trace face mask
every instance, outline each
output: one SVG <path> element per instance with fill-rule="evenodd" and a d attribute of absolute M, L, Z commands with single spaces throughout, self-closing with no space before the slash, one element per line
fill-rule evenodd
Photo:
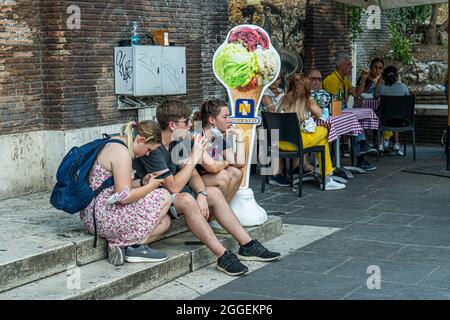
<path fill-rule="evenodd" d="M 218 137 L 222 137 L 223 135 L 221 131 L 214 126 L 211 127 L 211 131 L 213 135 L 213 136 Z"/>

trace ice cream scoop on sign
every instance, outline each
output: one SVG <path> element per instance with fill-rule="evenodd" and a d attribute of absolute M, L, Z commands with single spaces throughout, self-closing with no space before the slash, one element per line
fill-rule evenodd
<path fill-rule="evenodd" d="M 247 92 L 259 88 L 264 87 L 274 81 L 279 71 L 279 57 L 277 52 L 271 45 L 270 40 L 267 34 L 262 28 L 251 25 L 242 25 L 231 30 L 225 42 L 216 52 L 213 63 L 215 72 L 218 78 L 227 86 L 231 89 L 235 89 L 243 92 Z"/>

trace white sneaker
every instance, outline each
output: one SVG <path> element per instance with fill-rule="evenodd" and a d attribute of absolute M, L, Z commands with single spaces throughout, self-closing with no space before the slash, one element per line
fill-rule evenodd
<path fill-rule="evenodd" d="M 338 190 L 343 189 L 347 186 L 344 184 L 342 184 L 335 181 L 330 178 L 330 180 L 325 186 L 325 190 Z"/>
<path fill-rule="evenodd" d="M 383 145 L 379 145 L 378 150 L 380 152 L 384 152 L 384 148 Z"/>
<path fill-rule="evenodd" d="M 400 149 L 400 145 L 401 144 L 398 143 L 394 144 L 393 149 L 395 151 L 399 151 Z"/>
<path fill-rule="evenodd" d="M 383 143 L 383 145 L 385 149 L 389 149 L 389 140 L 384 140 Z"/>

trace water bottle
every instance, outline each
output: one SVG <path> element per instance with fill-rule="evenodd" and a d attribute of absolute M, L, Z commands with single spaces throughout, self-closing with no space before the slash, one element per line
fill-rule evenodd
<path fill-rule="evenodd" d="M 131 45 L 138 45 L 140 42 L 141 37 L 140 36 L 138 32 L 138 28 L 139 26 L 137 21 L 134 21 L 133 23 L 131 39 Z"/>

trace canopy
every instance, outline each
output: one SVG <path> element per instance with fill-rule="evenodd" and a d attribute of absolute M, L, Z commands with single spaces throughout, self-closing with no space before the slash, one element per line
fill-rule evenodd
<path fill-rule="evenodd" d="M 381 9 L 390 9 L 403 7 L 418 6 L 423 5 L 443 3 L 447 3 L 447 0 L 377 0 L 334 0 L 337 2 L 359 7 L 366 8 L 371 5 L 380 5 Z"/>

